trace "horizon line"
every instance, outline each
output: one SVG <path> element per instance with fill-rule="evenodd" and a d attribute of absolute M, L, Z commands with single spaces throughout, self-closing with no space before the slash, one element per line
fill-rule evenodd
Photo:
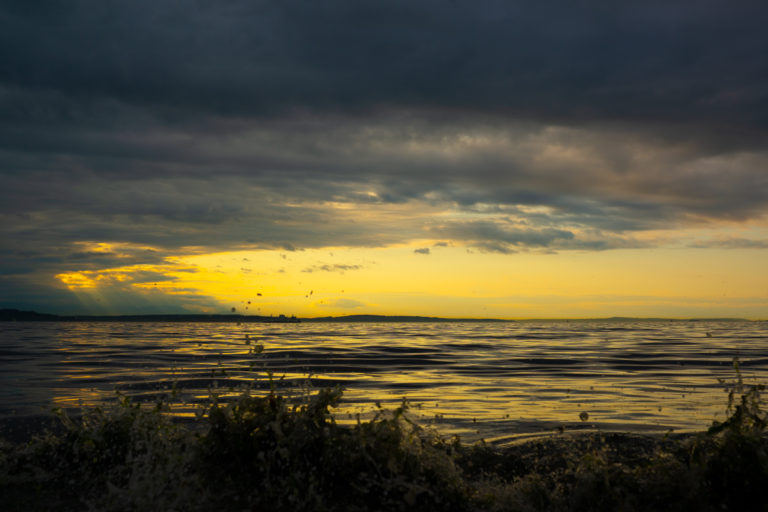
<path fill-rule="evenodd" d="M 362 313 L 341 315 L 331 315 L 308 317 L 282 314 L 262 315 L 225 312 L 221 313 L 127 313 L 105 314 L 63 314 L 43 313 L 32 310 L 21 310 L 14 308 L 0 308 L 0 320 L 54 320 L 58 319 L 65 320 L 80 320 L 135 319 L 159 317 L 174 318 L 186 317 L 229 319 L 233 321 L 243 320 L 278 319 L 306 321 L 327 321 L 340 320 L 365 322 L 366 321 L 401 319 L 405 322 L 412 321 L 420 321 L 424 322 L 433 321 L 514 322 L 539 321 L 617 321 L 621 320 L 632 321 L 744 321 L 755 322 L 768 321 L 766 318 L 723 317 L 712 316 L 692 317 L 636 316 L 615 315 L 602 317 L 513 317 L 506 318 L 490 317 L 462 317 L 419 315 L 377 314 Z M 12 313 L 16 313 L 20 316 L 11 318 Z"/>

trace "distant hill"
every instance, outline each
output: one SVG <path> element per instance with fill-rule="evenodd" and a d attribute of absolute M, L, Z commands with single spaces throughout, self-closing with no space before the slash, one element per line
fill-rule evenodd
<path fill-rule="evenodd" d="M 57 315 L 39 313 L 32 311 L 22 311 L 15 309 L 0 309 L 0 321 L 60 321 L 61 317 Z"/>
<path fill-rule="evenodd" d="M 494 319 L 460 318 L 448 318 L 420 316 L 398 316 L 376 315 L 347 315 L 335 317 L 330 316 L 326 317 L 302 318 L 302 322 L 504 322 L 509 320 Z"/>

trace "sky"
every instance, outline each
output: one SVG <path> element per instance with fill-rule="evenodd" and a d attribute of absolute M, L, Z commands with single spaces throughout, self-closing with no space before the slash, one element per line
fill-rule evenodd
<path fill-rule="evenodd" d="M 0 306 L 64 314 L 209 313 L 288 314 L 306 317 L 351 314 L 376 314 L 511 318 L 573 318 L 619 316 L 768 318 L 768 153 L 768 5 L 763 1 L 388 0 L 384 1 L 132 0 L 7 0 L 0 9 Z"/>

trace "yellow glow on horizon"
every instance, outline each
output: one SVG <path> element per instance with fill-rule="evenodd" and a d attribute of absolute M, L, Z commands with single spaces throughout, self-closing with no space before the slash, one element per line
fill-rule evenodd
<path fill-rule="evenodd" d="M 250 250 L 166 257 L 163 264 L 129 266 L 63 273 L 55 276 L 73 292 L 95 293 L 110 286 L 124 286 L 138 293 L 161 293 L 170 296 L 195 295 L 212 298 L 225 311 L 233 307 L 245 314 L 284 314 L 308 317 L 355 314 L 421 315 L 425 316 L 520 318 L 570 318 L 610 316 L 648 316 L 671 317 L 712 316 L 766 317 L 768 312 L 768 273 L 764 272 L 765 250 L 693 249 L 689 248 L 629 249 L 597 252 L 571 251 L 549 254 L 530 252 L 511 254 L 488 253 L 432 240 L 424 240 L 408 245 L 372 248 L 334 247 L 296 251 L 274 250 Z"/>
<path fill-rule="evenodd" d="M 459 316 L 498 316 L 505 318 L 622 315 L 641 310 L 656 316 L 676 316 L 665 311 L 674 311 L 687 301 L 692 301 L 706 309 L 721 309 L 723 316 L 739 308 L 744 299 L 755 303 L 757 308 L 768 304 L 768 278 L 756 273 L 762 266 L 762 251 L 735 252 L 722 250 L 628 250 L 599 252 L 572 252 L 548 255 L 529 253 L 508 255 L 471 251 L 464 247 L 434 247 L 426 242 L 409 246 L 370 249 L 330 248 L 290 252 L 280 251 L 248 251 L 212 254 L 182 258 L 183 262 L 204 270 L 184 277 L 186 285 L 207 292 L 227 304 L 252 302 L 250 312 L 256 307 L 304 316 L 319 316 L 358 313 Z M 418 247 L 430 248 L 429 255 L 414 252 Z"/>

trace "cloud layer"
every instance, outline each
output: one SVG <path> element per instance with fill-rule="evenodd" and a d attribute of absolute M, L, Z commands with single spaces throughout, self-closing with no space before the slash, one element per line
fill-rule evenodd
<path fill-rule="evenodd" d="M 248 248 L 375 247 L 429 240 L 456 243 L 491 252 L 594 250 L 660 245 L 664 230 L 764 221 L 768 205 L 768 39 L 762 26 L 768 12 L 765 2 L 672 1 L 639 3 L 542 1 L 504 2 L 373 1 L 308 3 L 295 1 L 99 2 L 49 0 L 45 2 L 5 2 L 0 9 L 0 270 L 7 304 L 27 288 L 61 272 L 163 262 L 166 255 Z M 691 241 L 691 247 L 765 247 L 765 240 L 734 237 L 713 242 Z M 134 248 L 120 253 L 83 250 L 83 244 L 100 242 Z M 332 264 L 308 271 L 349 271 Z"/>

